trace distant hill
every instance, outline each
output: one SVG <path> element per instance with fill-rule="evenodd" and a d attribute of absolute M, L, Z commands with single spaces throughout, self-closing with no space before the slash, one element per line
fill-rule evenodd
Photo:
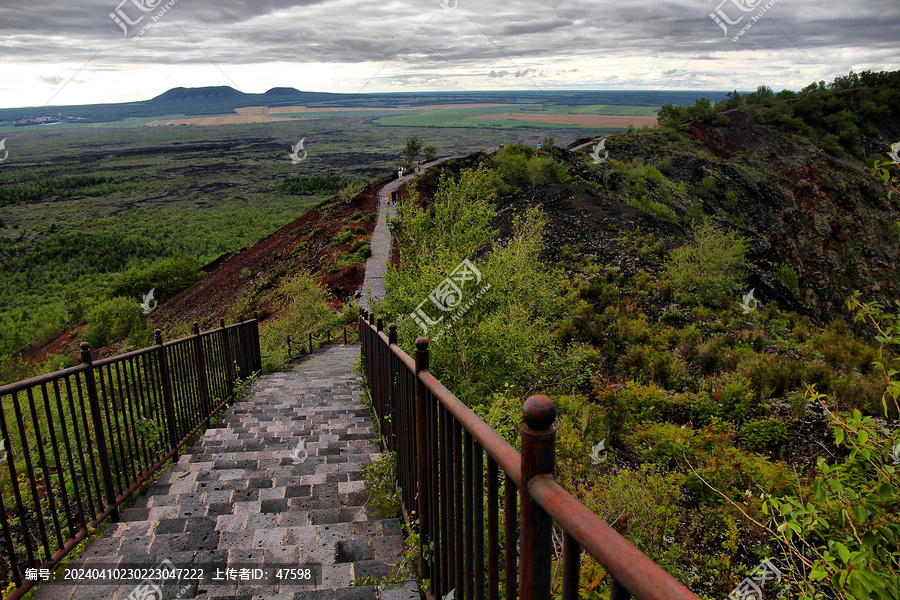
<path fill-rule="evenodd" d="M 520 104 L 535 103 L 583 106 L 607 104 L 631 106 L 661 106 L 668 103 L 690 105 L 703 96 L 715 101 L 725 98 L 725 92 L 623 91 L 506 91 L 352 94 L 301 91 L 287 87 L 275 87 L 262 94 L 240 92 L 229 86 L 215 86 L 194 88 L 177 87 L 146 101 L 115 104 L 33 107 L 0 109 L 0 122 L 18 122 L 20 126 L 36 124 L 35 118 L 61 115 L 89 123 L 119 121 L 128 118 L 147 118 L 171 115 L 204 116 L 230 114 L 237 108 L 249 106 L 270 106 L 304 105 L 314 107 L 393 108 L 415 106 L 474 102 Z"/>

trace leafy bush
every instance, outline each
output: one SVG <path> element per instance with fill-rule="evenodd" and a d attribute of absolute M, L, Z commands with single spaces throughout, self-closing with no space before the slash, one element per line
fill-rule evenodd
<path fill-rule="evenodd" d="M 334 246 L 339 246 L 345 244 L 351 240 L 354 239 L 355 235 L 351 229 L 347 228 L 342 230 L 335 235 L 332 241 Z"/>
<path fill-rule="evenodd" d="M 427 207 L 421 207 L 417 190 L 413 188 L 410 200 L 398 206 L 398 217 L 390 223 L 403 260 L 398 267 L 389 267 L 386 277 L 387 298 L 377 309 L 387 322 L 397 322 L 400 345 L 408 352 L 412 351 L 415 338 L 423 334 L 431 340 L 432 370 L 448 388 L 472 407 L 484 404 L 493 393 L 503 389 L 506 382 L 525 385 L 542 377 L 541 356 L 554 337 L 554 331 L 564 304 L 571 301 L 563 278 L 547 272 L 538 258 L 543 242 L 543 220 L 539 211 L 533 210 L 514 220 L 512 238 L 505 243 L 495 243 L 489 252 L 474 263 L 481 274 L 480 284 L 471 279 L 463 290 L 467 308 L 463 314 L 443 314 L 428 301 L 429 295 L 466 259 L 472 260 L 496 238 L 490 222 L 494 219 L 494 175 L 485 165 L 476 170 L 464 169 L 457 180 L 444 173 L 433 202 Z M 410 316 L 424 300 L 429 314 L 442 321 L 423 330 Z M 490 369 L 482 370 L 475 365 L 491 365 Z"/>
<path fill-rule="evenodd" d="M 780 420 L 769 418 L 762 418 L 749 421 L 742 426 L 739 433 L 740 440 L 747 449 L 752 452 L 760 452 L 766 449 L 770 449 L 781 444 L 787 440 L 787 429 L 785 424 Z"/>
<path fill-rule="evenodd" d="M 795 270 L 787 265 L 782 264 L 777 267 L 775 274 L 775 277 L 796 295 L 799 293 L 798 276 Z"/>
<path fill-rule="evenodd" d="M 108 297 L 122 296 L 136 299 L 144 297 L 151 289 L 155 289 L 154 298 L 160 302 L 164 302 L 202 278 L 204 274 L 199 270 L 201 265 L 195 257 L 180 253 L 167 258 L 159 260 L 144 269 L 133 268 L 126 271 L 117 277 L 111 285 L 107 292 Z"/>
<path fill-rule="evenodd" d="M 392 518 L 401 516 L 400 496 L 397 487 L 397 456 L 395 452 L 384 452 L 367 464 L 362 467 L 366 485 L 366 490 L 370 496 L 365 505 L 382 518 Z"/>
<path fill-rule="evenodd" d="M 263 370 L 269 372 L 285 369 L 288 365 L 286 341 L 288 335 L 297 340 L 303 340 L 311 333 L 315 333 L 334 324 L 336 319 L 328 304 L 327 294 L 310 274 L 301 272 L 283 282 L 276 293 L 279 298 L 280 312 L 276 318 L 265 323 L 260 327 L 261 353 L 268 356 L 263 359 Z"/>
<path fill-rule="evenodd" d="M 691 186 L 691 191 L 697 196 L 706 201 L 713 201 L 715 198 L 718 191 L 717 183 L 715 178 L 711 176 L 707 176 L 697 184 Z"/>
<path fill-rule="evenodd" d="M 537 186 L 553 183 L 565 183 L 571 179 L 564 164 L 553 158 L 548 157 L 535 157 L 527 161 L 527 169 L 530 185 Z"/>
<path fill-rule="evenodd" d="M 617 365 L 619 369 L 633 377 L 638 377 L 643 383 L 655 383 L 669 389 L 676 387 L 682 380 L 687 372 L 687 366 L 681 357 L 663 349 L 659 349 L 652 345 L 631 346 L 620 358 Z"/>
<path fill-rule="evenodd" d="M 672 288 L 675 299 L 679 302 L 691 305 L 704 304 L 715 307 L 724 306 L 737 292 L 746 268 L 747 243 L 743 239 L 733 233 L 720 233 L 710 222 L 698 226 L 695 232 L 695 239 L 693 243 L 674 250 L 667 262 L 663 278 L 664 283 Z"/>
<path fill-rule="evenodd" d="M 769 519 L 766 529 L 782 543 L 784 558 L 796 567 L 787 573 L 787 582 L 806 598 L 819 597 L 825 589 L 851 600 L 892 599 L 900 596 L 900 511 L 900 478 L 890 455 L 895 442 L 888 431 L 856 411 L 846 420 L 831 412 L 823 402 L 832 424 L 837 444 L 851 446 L 849 458 L 831 466 L 822 456 L 818 460 L 818 474 L 809 490 L 799 490 L 796 494 L 768 497 L 761 507 Z M 820 394 L 811 392 L 810 397 L 817 400 L 824 397 Z"/>
<path fill-rule="evenodd" d="M 91 308 L 88 318 L 89 325 L 84 332 L 84 338 L 92 348 L 99 348 L 125 339 L 134 332 L 142 328 L 145 322 L 144 314 L 139 304 L 134 300 L 123 297 L 114 297 L 107 300 L 100 301 Z"/>
<path fill-rule="evenodd" d="M 570 179 L 566 167 L 560 162 L 550 156 L 537 157 L 534 149 L 519 143 L 514 143 L 506 146 L 497 151 L 493 158 L 493 165 L 496 175 L 495 184 L 500 194 L 507 194 L 515 191 L 527 189 L 531 186 L 565 182 Z"/>
<path fill-rule="evenodd" d="M 293 178 L 287 178 L 278 182 L 275 187 L 275 191 L 282 194 L 299 195 L 333 195 L 348 189 L 352 186 L 360 186 L 365 187 L 366 183 L 356 178 L 346 178 L 335 174 L 327 175 L 318 174 Z"/>

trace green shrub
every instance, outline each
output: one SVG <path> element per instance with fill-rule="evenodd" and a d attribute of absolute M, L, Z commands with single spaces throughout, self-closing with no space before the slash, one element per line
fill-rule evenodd
<path fill-rule="evenodd" d="M 97 348 L 126 339 L 129 335 L 143 327 L 145 319 L 142 309 L 136 301 L 125 297 L 115 297 L 100 301 L 91 308 L 88 318 L 89 324 L 84 333 L 84 338 L 92 348 Z"/>
<path fill-rule="evenodd" d="M 691 191 L 700 198 L 709 202 L 714 201 L 718 191 L 718 186 L 715 178 L 711 176 L 707 176 L 697 184 L 691 186 Z"/>
<path fill-rule="evenodd" d="M 181 253 L 168 258 L 158 260 L 148 267 L 143 269 L 133 268 L 126 271 L 117 277 L 107 291 L 107 297 L 127 297 L 135 299 L 142 299 L 151 289 L 155 289 L 154 298 L 159 302 L 165 302 L 203 277 L 204 273 L 200 271 L 200 262 L 194 257 Z"/>
<path fill-rule="evenodd" d="M 367 464 L 362 467 L 369 498 L 366 502 L 366 506 L 371 509 L 381 518 L 393 518 L 401 516 L 401 509 L 400 498 L 397 487 L 397 456 L 395 452 L 384 452 Z"/>
<path fill-rule="evenodd" d="M 737 293 L 745 272 L 747 247 L 745 240 L 732 233 L 720 233 L 710 222 L 698 226 L 695 232 L 695 240 L 690 244 L 674 250 L 666 264 L 663 280 L 665 284 L 671 287 L 676 301 L 691 305 L 704 304 L 714 307 L 725 306 Z"/>
<path fill-rule="evenodd" d="M 775 277 L 796 295 L 799 293 L 798 276 L 795 270 L 787 265 L 782 264 L 777 267 L 775 274 Z"/>
<path fill-rule="evenodd" d="M 617 367 L 627 374 L 645 383 L 655 383 L 669 389 L 675 388 L 681 383 L 687 372 L 687 366 L 681 357 L 663 349 L 658 348 L 652 345 L 642 345 L 630 348 L 619 359 Z"/>
<path fill-rule="evenodd" d="M 900 478 L 890 455 L 896 441 L 888 431 L 857 411 L 845 419 L 829 411 L 826 401 L 821 401 L 833 428 L 837 445 L 850 447 L 849 457 L 831 466 L 822 456 L 818 460 L 818 473 L 812 484 L 789 493 L 772 495 L 763 502 L 762 510 L 769 518 L 767 532 L 782 543 L 784 558 L 791 564 L 805 564 L 801 571 L 788 571 L 785 582 L 791 585 L 802 598 L 838 597 L 853 600 L 879 599 L 886 600 L 900 597 L 900 563 L 897 544 L 900 539 Z M 822 400 L 822 394 L 810 393 L 811 399 Z"/>
<path fill-rule="evenodd" d="M 737 195 L 734 190 L 726 190 L 724 197 L 723 206 L 727 211 L 731 212 L 735 211 L 738 205 L 738 200 Z"/>
<path fill-rule="evenodd" d="M 742 426 L 739 432 L 739 437 L 745 448 L 752 452 L 759 452 L 770 449 L 781 444 L 787 440 L 787 429 L 785 424 L 780 420 L 769 418 L 762 418 L 749 421 Z"/>
<path fill-rule="evenodd" d="M 841 144 L 841 140 L 837 135 L 831 134 L 826 134 L 822 139 L 819 146 L 827 153 L 833 156 L 836 156 L 842 153 L 844 149 Z"/>
<path fill-rule="evenodd" d="M 738 425 L 743 422 L 751 412 L 755 410 L 758 403 L 757 396 L 752 389 L 752 382 L 747 377 L 737 374 L 732 374 L 727 376 L 722 380 L 720 389 L 714 393 L 714 398 L 721 400 L 722 409 L 721 414 Z"/>
<path fill-rule="evenodd" d="M 335 235 L 332 241 L 334 246 L 339 246 L 345 244 L 351 240 L 355 238 L 353 231 L 349 229 L 344 229 Z"/>
<path fill-rule="evenodd" d="M 672 174 L 674 171 L 673 160 L 671 156 L 666 156 L 661 160 L 657 166 L 658 170 L 663 174 L 667 176 Z"/>
<path fill-rule="evenodd" d="M 552 183 L 563 183 L 569 181 L 570 177 L 566 168 L 562 163 L 551 157 L 535 157 L 527 161 L 527 169 L 530 185 L 535 186 L 546 185 Z"/>
<path fill-rule="evenodd" d="M 288 335 L 297 340 L 303 340 L 311 333 L 315 333 L 334 324 L 336 318 L 329 306 L 326 293 L 317 283 L 313 276 L 302 271 L 283 282 L 277 292 L 279 313 L 276 318 L 265 323 L 260 327 L 260 337 L 261 353 L 266 356 L 263 363 L 263 370 L 269 372 L 288 368 L 286 340 Z"/>

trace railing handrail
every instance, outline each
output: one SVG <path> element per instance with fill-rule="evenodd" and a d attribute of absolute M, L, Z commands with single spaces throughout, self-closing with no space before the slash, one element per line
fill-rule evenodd
<path fill-rule="evenodd" d="M 521 454 L 507 442 L 451 392 L 426 369 L 418 375 L 420 380 L 457 419 L 461 424 L 484 448 L 498 464 L 513 480 L 521 489 Z M 398 347 L 396 352 L 404 352 Z"/>
<path fill-rule="evenodd" d="M 0 396 L 6 395 L 45 383 L 49 383 L 69 375 L 73 375 L 82 372 L 88 368 L 83 364 L 79 364 L 53 372 L 36 376 L 26 379 L 0 386 Z"/>
<path fill-rule="evenodd" d="M 3 439 L 0 449 L 9 455 L 0 464 L 9 476 L 11 494 L 0 494 L 0 548 L 10 564 L 10 579 L 17 587 L 6 600 L 19 600 L 37 581 L 22 576 L 26 568 L 52 569 L 96 527 L 105 520 L 119 521 L 119 506 L 170 460 L 177 462 L 181 448 L 234 399 L 234 380 L 262 371 L 256 318 L 228 326 L 220 318 L 220 327 L 201 333 L 197 322 L 191 335 L 164 343 L 158 328 L 153 346 L 94 361 L 88 343 L 81 343 L 81 364 L 0 387 L 0 429 Z M 153 434 L 141 428 L 148 422 L 156 424 Z M 14 449 L 22 452 L 20 459 L 13 456 Z M 21 546 L 16 548 L 13 538 L 21 540 Z M 7 510 L 11 511 L 14 520 L 8 519 Z"/>
<path fill-rule="evenodd" d="M 644 554 L 550 477 L 536 477 L 529 483 L 528 492 L 551 517 L 609 572 L 611 576 L 635 597 L 650 600 L 669 600 L 681 598 L 696 598 L 693 594 L 656 563 Z"/>
<path fill-rule="evenodd" d="M 410 497 L 415 507 L 402 504 L 405 512 L 414 507 L 420 520 L 420 543 L 423 547 L 437 539 L 450 545 L 455 538 L 456 548 L 434 548 L 443 554 L 440 563 L 430 565 L 432 576 L 444 577 L 443 588 L 429 594 L 429 599 L 450 590 L 455 563 L 456 584 L 474 585 L 477 597 L 484 575 L 478 572 L 479 544 L 483 544 L 483 515 L 479 515 L 479 530 L 467 533 L 464 543 L 452 522 L 460 496 L 448 496 L 447 481 L 462 474 L 459 434 L 448 432 L 445 417 L 439 418 L 444 430 L 438 428 L 437 410 L 427 405 L 427 395 L 417 390 L 413 399 L 409 385 L 386 357 L 396 357 L 416 386 L 424 388 L 501 470 L 520 492 L 523 506 L 518 520 L 521 545 L 520 600 L 536 600 L 548 597 L 550 582 L 550 523 L 555 520 L 564 531 L 563 566 L 563 600 L 577 599 L 581 549 L 585 550 L 610 574 L 612 600 L 698 600 L 698 597 L 606 523 L 555 481 L 555 405 L 545 396 L 531 396 L 523 408 L 522 451 L 517 451 L 428 371 L 428 341 L 424 338 L 417 339 L 415 360 L 397 345 L 396 324 L 390 324 L 388 336 L 383 330 L 383 320 L 364 310 L 359 321 L 364 364 L 383 443 L 395 445 L 407 470 L 399 475 L 417 488 Z M 466 503 L 468 511 L 480 505 L 482 466 L 471 462 L 471 443 L 466 439 L 466 494 L 471 493 L 470 481 L 476 479 L 475 493 Z M 506 598 L 516 598 L 515 575 L 510 579 L 510 569 L 516 569 L 516 560 L 506 548 Z M 475 534 L 474 547 L 462 553 L 474 552 L 475 569 L 467 562 L 464 576 L 457 561 L 463 562 L 460 544 L 471 543 Z M 517 533 L 508 531 L 516 503 L 508 484 L 505 496 L 508 535 Z M 488 584 L 497 586 L 498 557 L 489 554 Z M 385 414 L 387 410 L 417 430 L 412 436 Z M 488 477 L 488 497 L 497 500 L 497 484 Z M 427 575 L 423 552 L 420 546 L 419 570 L 422 577 Z M 495 508 L 488 515 L 488 526 L 498 527 Z M 493 547 L 497 551 L 497 531 L 489 531 Z M 461 483 L 453 483 L 451 489 L 459 495 Z M 450 514 L 428 514 L 443 507 Z M 438 484 L 438 492 L 428 489 L 428 482 Z M 441 460 L 452 462 L 438 468 L 434 466 Z M 436 430 L 427 431 L 429 422 Z"/>
<path fill-rule="evenodd" d="M 314 341 L 321 341 L 326 340 L 330 343 L 332 338 L 331 332 L 337 330 L 341 332 L 345 341 L 348 342 L 347 335 L 348 331 L 359 333 L 358 323 L 353 321 L 337 327 L 330 327 L 319 330 L 317 333 L 307 332 L 307 339 L 299 340 L 293 340 L 289 333 L 286 337 L 286 343 L 288 350 L 288 358 L 293 358 L 292 346 L 297 345 L 300 349 L 298 356 L 302 355 L 304 351 L 304 344 L 308 343 L 309 347 L 307 354 L 314 352 L 312 346 Z M 335 341 L 341 339 L 337 336 L 333 336 Z"/>

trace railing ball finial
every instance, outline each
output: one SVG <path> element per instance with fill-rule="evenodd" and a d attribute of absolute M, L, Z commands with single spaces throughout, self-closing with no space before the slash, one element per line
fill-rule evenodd
<path fill-rule="evenodd" d="M 154 332 L 155 342 L 159 345 L 163 344 L 162 333 L 161 329 L 156 329 Z"/>
<path fill-rule="evenodd" d="M 418 337 L 415 342 L 416 349 L 420 351 L 424 351 L 428 349 L 429 342 L 427 338 L 423 337 Z"/>
<path fill-rule="evenodd" d="M 193 322 L 193 329 L 194 335 L 199 335 L 200 333 L 200 325 L 198 321 Z"/>
<path fill-rule="evenodd" d="M 82 342 L 80 345 L 80 350 L 83 362 L 87 363 L 91 361 L 91 351 L 90 346 L 88 342 Z"/>
<path fill-rule="evenodd" d="M 528 398 L 523 406 L 522 413 L 523 419 L 529 428 L 536 431 L 542 431 L 551 427 L 555 420 L 557 413 L 555 405 L 547 396 L 539 395 L 535 395 Z"/>

